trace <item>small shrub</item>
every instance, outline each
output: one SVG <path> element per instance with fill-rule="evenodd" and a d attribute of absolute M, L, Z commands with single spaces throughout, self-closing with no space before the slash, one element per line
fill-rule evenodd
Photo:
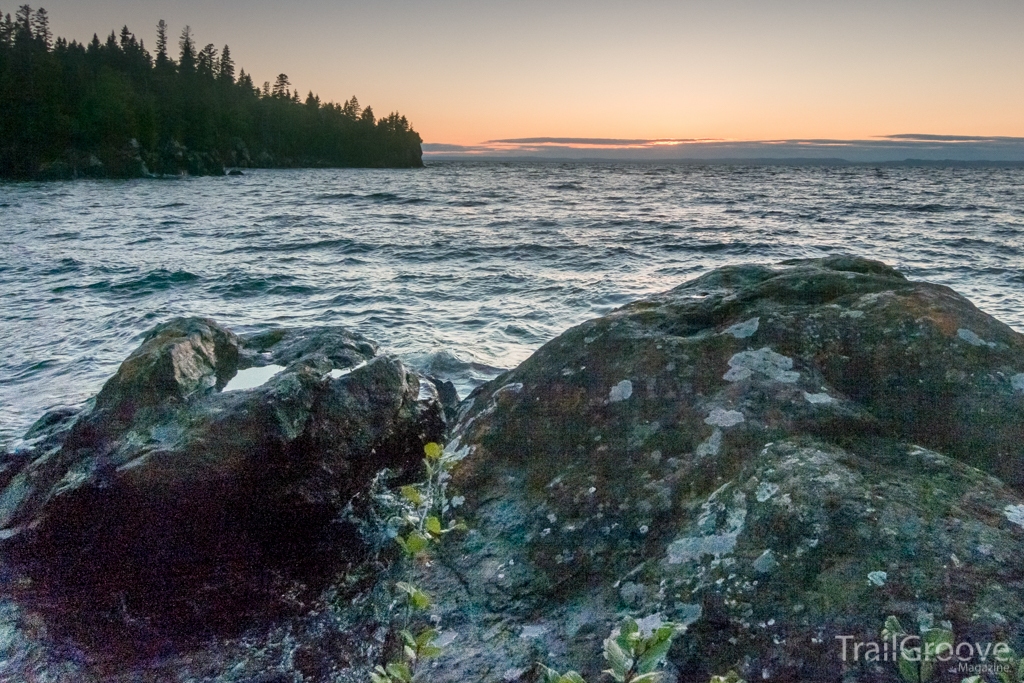
<path fill-rule="evenodd" d="M 604 657 L 610 668 L 603 671 L 618 683 L 657 683 L 661 678 L 661 673 L 656 671 L 664 662 L 675 635 L 684 629 L 678 625 L 667 621 L 655 629 L 647 636 L 643 635 L 636 621 L 627 617 L 620 626 L 618 635 L 613 634 L 604 641 Z M 573 670 L 562 674 L 542 664 L 540 667 L 543 683 L 586 683 L 581 675 Z"/>
<path fill-rule="evenodd" d="M 364 532 L 372 546 L 379 551 L 382 539 L 393 539 L 401 548 L 403 557 L 412 560 L 427 560 L 431 546 L 450 532 L 467 528 L 455 519 L 445 525 L 443 520 L 453 507 L 447 493 L 451 469 L 460 457 L 445 453 L 441 445 L 432 442 L 425 445 L 424 481 L 402 486 L 397 495 L 385 486 L 389 473 L 380 473 L 371 490 L 372 502 L 370 520 Z M 398 597 L 388 612 L 400 603 L 404 605 L 398 635 L 401 641 L 401 656 L 382 666 L 378 665 L 371 673 L 371 683 L 411 683 L 416 680 L 418 664 L 439 654 L 443 651 L 435 643 L 439 634 L 436 629 L 427 627 L 414 633 L 412 626 L 416 613 L 427 610 L 432 605 L 432 599 L 425 591 L 408 582 L 396 582 L 393 586 Z"/>

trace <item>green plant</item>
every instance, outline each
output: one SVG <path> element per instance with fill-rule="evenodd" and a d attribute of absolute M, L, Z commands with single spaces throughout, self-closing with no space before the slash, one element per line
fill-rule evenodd
<path fill-rule="evenodd" d="M 885 621 L 881 636 L 887 641 L 900 642 L 900 651 L 896 660 L 900 676 L 908 683 L 924 683 L 932 678 L 935 672 L 938 652 L 943 646 L 952 650 L 954 637 L 950 628 L 933 627 L 929 624 L 920 623 L 920 638 L 914 640 L 921 645 L 914 647 L 904 647 L 902 641 L 909 635 L 895 616 L 889 616 Z"/>
<path fill-rule="evenodd" d="M 732 671 L 723 676 L 712 676 L 709 683 L 746 683 L 746 681 L 740 678 L 738 674 Z"/>
<path fill-rule="evenodd" d="M 627 617 L 620 628 L 618 637 L 610 636 L 604 643 L 604 657 L 611 667 L 605 671 L 618 683 L 644 683 L 660 681 L 660 674 L 654 671 L 663 664 L 671 645 L 673 637 L 681 629 L 677 624 L 667 622 L 654 629 L 648 637 L 643 635 L 636 621 Z"/>
<path fill-rule="evenodd" d="M 998 672 L 998 678 L 1001 683 L 1024 683 L 1024 659 L 1020 658 L 1013 650 L 1009 650 L 999 661 L 1000 665 L 1006 667 L 1007 670 Z"/>
<path fill-rule="evenodd" d="M 614 632 L 604 642 L 604 657 L 610 667 L 602 672 L 609 675 L 617 683 L 657 683 L 662 675 L 656 671 L 664 662 L 675 635 L 683 629 L 677 624 L 666 622 L 656 628 L 648 635 L 644 635 L 636 621 L 628 617 L 620 625 L 618 636 Z M 572 671 L 561 673 L 541 664 L 540 668 L 543 683 L 586 683 L 578 672 Z"/>
<path fill-rule="evenodd" d="M 439 634 L 436 629 L 428 628 L 415 635 L 410 631 L 404 628 L 399 634 L 402 640 L 402 659 L 391 662 L 384 666 L 378 665 L 371 674 L 371 683 L 410 683 L 415 680 L 416 666 L 422 661 L 436 656 L 442 652 L 441 648 L 433 644 Z"/>
<path fill-rule="evenodd" d="M 382 489 L 387 473 L 379 477 L 372 492 L 376 506 L 375 521 L 385 529 L 385 537 L 394 538 L 408 560 L 427 559 L 430 546 L 451 532 L 467 527 L 454 519 L 444 526 L 443 519 L 453 506 L 447 495 L 450 471 L 459 458 L 455 455 L 447 455 L 439 444 L 431 442 L 424 446 L 424 459 L 425 479 L 421 482 L 402 486 L 398 497 Z M 398 597 L 393 604 L 404 603 L 399 634 L 401 645 L 400 656 L 382 666 L 378 665 L 370 675 L 372 683 L 410 683 L 416 680 L 417 666 L 424 660 L 437 656 L 443 650 L 435 644 L 439 634 L 435 628 L 426 627 L 414 633 L 412 626 L 416 613 L 428 609 L 432 603 L 431 596 L 412 583 L 400 581 L 393 584 Z"/>
<path fill-rule="evenodd" d="M 458 456 L 445 453 L 439 443 L 426 443 L 423 463 L 426 477 L 422 482 L 401 486 L 400 494 L 406 504 L 400 514 L 406 533 L 397 535 L 396 540 L 406 554 L 411 557 L 418 557 L 427 550 L 430 544 L 452 531 L 465 529 L 465 525 L 452 519 L 446 527 L 441 521 L 453 505 L 447 494 L 450 471 L 458 460 Z"/>
<path fill-rule="evenodd" d="M 540 664 L 541 677 L 542 683 L 587 683 L 580 674 L 574 671 L 569 671 L 562 674 L 557 671 Z"/>

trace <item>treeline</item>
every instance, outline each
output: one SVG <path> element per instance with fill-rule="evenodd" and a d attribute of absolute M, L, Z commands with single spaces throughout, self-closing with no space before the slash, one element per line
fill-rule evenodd
<path fill-rule="evenodd" d="M 242 69 L 237 72 L 229 47 L 199 46 L 187 25 L 177 38 L 177 60 L 171 56 L 167 23 L 159 21 L 155 55 L 126 27 L 102 41 L 95 35 L 87 45 L 52 36 L 46 10 L 21 6 L 14 15 L 0 16 L 0 178 L 51 178 L 79 176 L 132 177 L 148 174 L 221 174 L 226 167 L 421 167 L 421 138 L 397 112 L 377 120 L 370 106 L 362 109 L 354 96 L 343 104 L 324 102 L 311 92 L 303 99 L 284 73 L 260 86 Z"/>

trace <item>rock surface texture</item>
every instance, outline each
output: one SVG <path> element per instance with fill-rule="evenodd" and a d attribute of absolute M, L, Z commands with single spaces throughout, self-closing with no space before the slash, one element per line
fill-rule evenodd
<path fill-rule="evenodd" d="M 411 473 L 419 463 L 424 443 L 442 438 L 445 427 L 443 410 L 431 383 L 422 381 L 391 356 L 377 356 L 373 343 L 337 328 L 282 330 L 241 338 L 210 321 L 188 317 L 155 327 L 91 402 L 80 410 L 45 415 L 27 434 L 24 444 L 6 459 L 0 495 L 0 534 L 5 554 L 27 569 L 28 578 L 99 612 L 109 608 L 145 615 L 152 624 L 182 620 L 198 630 L 238 613 L 262 611 L 263 590 L 277 590 L 283 578 L 302 577 L 353 559 L 352 531 L 337 523 L 348 503 L 365 490 L 381 468 Z"/>
<path fill-rule="evenodd" d="M 430 613 L 446 647 L 422 674 L 425 681 L 535 681 L 537 661 L 600 679 L 602 641 L 624 616 L 688 624 L 669 654 L 666 680 L 701 681 L 733 669 L 750 681 L 897 681 L 892 662 L 843 661 L 840 635 L 877 642 L 885 617 L 894 613 L 906 624 L 948 622 L 958 640 L 1024 646 L 1024 338 L 945 287 L 909 281 L 886 265 L 850 256 L 721 269 L 564 333 L 462 402 L 446 451 L 461 457 L 452 480 L 469 532 L 447 536 L 429 566 L 369 567 L 329 586 L 303 610 L 233 638 L 217 637 L 105 675 L 127 681 L 158 672 L 168 680 L 364 681 L 387 641 L 385 580 L 408 579 L 434 597 Z M 395 361 L 383 356 L 336 380 L 329 373 L 374 358 L 372 345 L 333 329 L 318 337 L 287 332 L 241 340 L 207 321 L 190 320 L 157 329 L 83 412 L 47 415 L 27 436 L 29 447 L 8 456 L 0 471 L 0 529 L 13 549 L 95 538 L 95 524 L 110 524 L 148 556 L 169 562 L 219 524 L 217 514 L 239 519 L 239 547 L 309 548 L 331 528 L 327 521 L 382 467 L 409 468 L 444 421 L 431 384 L 420 384 Z M 16 671 L 44 672 L 51 678 L 96 676 L 100 670 L 46 630 L 30 607 L 0 603 L 0 638 Z M 238 368 L 272 363 L 286 368 L 265 385 L 245 392 L 220 391 Z M 289 545 L 268 521 L 298 519 L 318 519 L 301 545 Z M 32 551 L 51 571 L 65 559 Z M 95 543 L 77 560 L 94 572 Z M 959 680 L 964 676 L 941 671 L 934 680 Z"/>
<path fill-rule="evenodd" d="M 943 286 L 911 282 L 884 264 L 850 257 L 782 263 L 781 267 L 730 266 L 570 330 L 465 400 L 450 449 L 466 451 L 453 483 L 465 495 L 470 535 L 450 551 L 449 609 L 444 622 L 464 639 L 441 664 L 439 681 L 471 678 L 491 661 L 515 671 L 540 658 L 596 675 L 603 666 L 599 647 L 622 613 L 691 624 L 670 654 L 671 670 L 683 680 L 706 681 L 710 675 L 736 669 L 748 680 L 890 680 L 894 666 L 842 663 L 840 634 L 875 641 L 888 613 L 913 624 L 920 613 L 951 622 L 958 636 L 1021 644 L 1024 609 L 1024 529 L 1018 514 L 1024 489 L 1024 392 L 1015 384 L 1024 370 L 1024 338 Z"/>

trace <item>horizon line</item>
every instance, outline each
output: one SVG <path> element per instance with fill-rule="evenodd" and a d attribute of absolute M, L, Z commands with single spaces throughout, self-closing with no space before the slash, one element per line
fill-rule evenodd
<path fill-rule="evenodd" d="M 520 158 L 527 156 L 539 158 L 644 160 L 777 159 L 840 159 L 851 162 L 877 162 L 919 159 L 923 161 L 1024 162 L 1024 137 L 901 133 L 856 139 L 826 138 L 806 138 L 751 140 L 731 140 L 711 138 L 649 138 L 535 137 L 495 139 L 472 145 L 423 142 L 422 147 L 424 158 Z"/>

